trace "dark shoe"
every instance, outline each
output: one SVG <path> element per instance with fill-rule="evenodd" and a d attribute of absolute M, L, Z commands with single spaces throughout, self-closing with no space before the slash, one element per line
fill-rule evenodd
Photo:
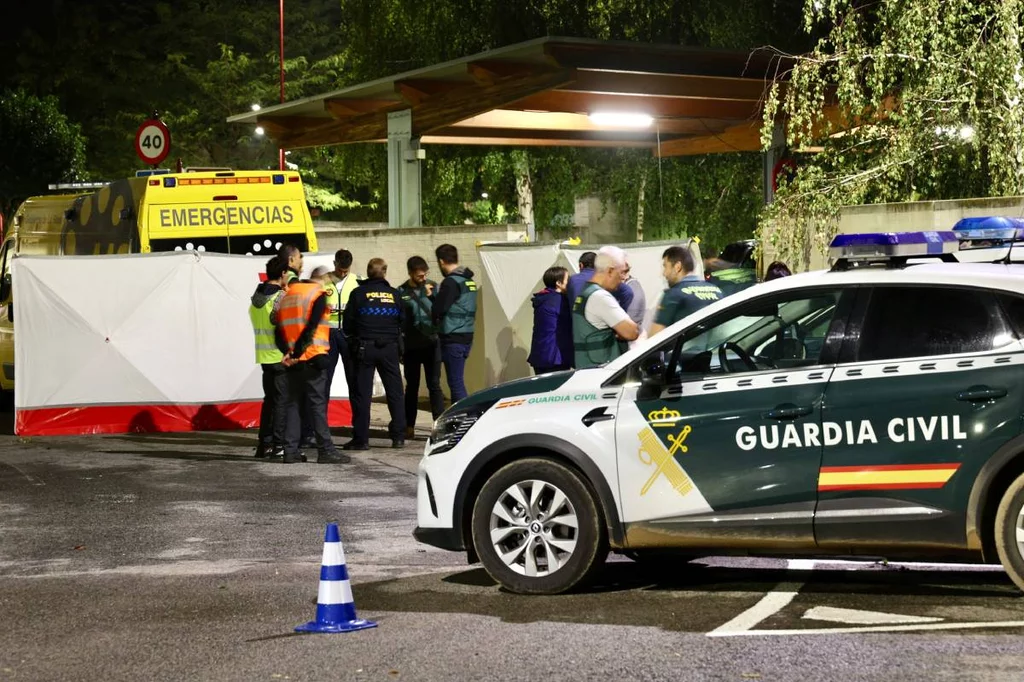
<path fill-rule="evenodd" d="M 316 463 L 337 464 L 346 464 L 351 462 L 351 458 L 348 456 L 335 451 L 334 453 L 323 453 L 319 454 Z"/>
<path fill-rule="evenodd" d="M 255 451 L 255 458 L 260 459 L 264 459 L 273 456 L 269 453 L 275 448 L 268 444 L 260 443 L 257 447 Z"/>
<path fill-rule="evenodd" d="M 368 451 L 370 448 L 367 443 L 357 443 L 354 441 L 350 441 L 342 446 L 342 449 L 348 451 Z"/>
<path fill-rule="evenodd" d="M 301 453 L 293 453 L 289 454 L 285 454 L 282 461 L 286 464 L 297 463 L 305 461 Z"/>
<path fill-rule="evenodd" d="M 273 448 L 268 451 L 267 458 L 273 461 L 281 460 L 284 456 L 285 452 L 283 447 L 279 446 L 274 448 Z"/>
<path fill-rule="evenodd" d="M 405 447 L 405 438 L 396 438 L 392 439 L 392 443 L 391 448 L 401 448 Z"/>

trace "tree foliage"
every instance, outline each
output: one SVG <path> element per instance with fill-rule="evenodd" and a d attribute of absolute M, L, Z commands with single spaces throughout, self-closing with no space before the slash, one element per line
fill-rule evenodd
<path fill-rule="evenodd" d="M 807 0 L 804 10 L 804 29 L 820 35 L 812 51 L 796 58 L 787 83 L 774 85 L 765 112 L 764 140 L 767 144 L 777 115 L 787 118 L 786 140 L 791 149 L 814 145 L 823 147 L 823 152 L 802 158 L 798 171 L 762 218 L 758 231 L 783 259 L 804 265 L 813 250 L 823 251 L 835 231 L 840 207 L 851 204 L 1019 194 L 1024 190 L 1024 128 L 1022 42 L 1024 19 L 1021 0 Z"/>
<path fill-rule="evenodd" d="M 44 193 L 50 183 L 78 181 L 84 166 L 85 140 L 78 125 L 71 123 L 61 111 L 56 98 L 48 97 L 42 99 L 21 91 L 0 92 L 0 214 L 9 216 L 21 201 L 29 196 Z"/>

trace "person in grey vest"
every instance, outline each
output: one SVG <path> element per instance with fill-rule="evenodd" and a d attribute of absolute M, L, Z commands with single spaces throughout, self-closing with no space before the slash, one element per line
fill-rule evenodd
<path fill-rule="evenodd" d="M 630 319 L 611 293 L 624 282 L 626 266 L 626 255 L 622 249 L 612 246 L 601 247 L 597 253 L 594 273 L 573 302 L 572 319 L 575 366 L 578 370 L 600 366 L 618 357 L 627 350 L 626 342 L 636 339 L 639 334 L 638 325 Z"/>
<path fill-rule="evenodd" d="M 477 286 L 473 278 L 473 271 L 460 265 L 457 248 L 450 244 L 441 244 L 435 251 L 440 270 L 445 276 L 434 298 L 432 313 L 433 320 L 438 327 L 442 358 L 453 404 L 467 396 L 464 379 L 465 366 L 473 341 L 477 303 Z"/>

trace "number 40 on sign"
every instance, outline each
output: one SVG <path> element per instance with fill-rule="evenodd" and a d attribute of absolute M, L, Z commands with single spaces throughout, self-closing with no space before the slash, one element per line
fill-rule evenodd
<path fill-rule="evenodd" d="M 153 118 L 143 122 L 137 131 L 135 139 L 135 146 L 137 154 L 142 161 L 155 166 L 163 161 L 170 152 L 170 132 L 164 123 L 158 119 Z"/>

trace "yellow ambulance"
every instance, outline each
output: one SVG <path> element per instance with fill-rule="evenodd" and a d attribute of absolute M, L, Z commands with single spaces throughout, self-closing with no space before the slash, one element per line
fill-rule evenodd
<path fill-rule="evenodd" d="M 28 198 L 16 211 L 0 246 L 0 389 L 11 390 L 14 385 L 13 300 L 10 264 L 14 255 L 91 255 L 188 251 L 240 254 L 268 259 L 284 244 L 291 244 L 306 252 L 317 252 L 318 246 L 301 179 L 295 171 L 238 171 L 227 169 L 205 169 L 124 179 L 108 183 L 50 186 L 66 193 Z"/>

